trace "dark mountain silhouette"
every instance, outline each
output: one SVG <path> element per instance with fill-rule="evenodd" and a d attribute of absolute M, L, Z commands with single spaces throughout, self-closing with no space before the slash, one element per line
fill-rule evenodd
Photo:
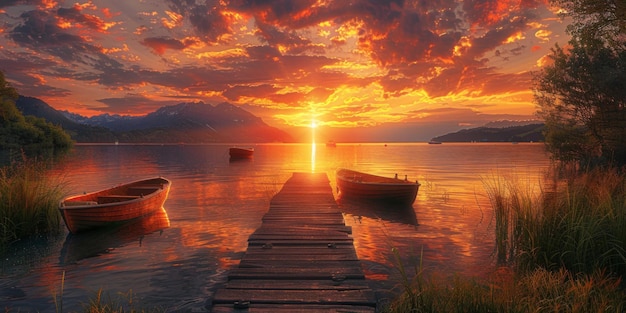
<path fill-rule="evenodd" d="M 155 143 L 181 143 L 242 142 L 292 142 L 293 138 L 285 132 L 266 124 L 258 117 L 238 107 L 228 103 L 222 103 L 215 106 L 202 103 L 182 103 L 177 105 L 163 107 L 145 116 L 135 117 L 105 114 L 89 118 L 70 112 L 58 111 L 39 99 L 20 96 L 15 105 L 26 115 L 32 115 L 43 118 L 62 127 L 78 142 L 111 142 L 115 141 L 136 143 L 140 142 Z"/>
<path fill-rule="evenodd" d="M 497 127 L 481 127 L 461 130 L 456 132 L 432 138 L 433 141 L 446 142 L 534 142 L 543 141 L 544 139 L 542 132 L 544 125 L 543 123 L 536 123 L 527 125 L 506 127 L 501 128 Z"/>
<path fill-rule="evenodd" d="M 31 97 L 20 96 L 16 102 L 16 107 L 21 111 L 23 115 L 30 115 L 42 118 L 53 124 L 60 126 L 77 142 L 112 142 L 116 140 L 116 134 L 110 130 L 102 127 L 96 127 L 77 123 L 69 119 L 61 112 L 56 110 L 43 101 L 39 99 Z"/>

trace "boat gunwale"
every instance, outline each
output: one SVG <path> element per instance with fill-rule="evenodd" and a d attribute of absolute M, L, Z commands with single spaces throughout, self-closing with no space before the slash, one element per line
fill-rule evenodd
<path fill-rule="evenodd" d="M 418 181 L 400 180 L 402 179 L 392 178 L 376 175 L 355 171 L 347 169 L 340 169 L 336 171 L 337 178 L 345 182 L 353 183 L 363 185 L 370 185 L 401 186 L 422 186 Z M 345 176 L 340 174 L 340 172 L 360 174 L 366 177 L 377 178 L 381 178 L 388 181 L 360 181 L 355 179 L 351 179 Z"/>

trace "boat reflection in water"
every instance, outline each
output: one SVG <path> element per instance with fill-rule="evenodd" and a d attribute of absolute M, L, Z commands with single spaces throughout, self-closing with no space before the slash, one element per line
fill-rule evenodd
<path fill-rule="evenodd" d="M 340 195 L 337 200 L 342 212 L 350 214 L 354 216 L 362 216 L 374 219 L 380 219 L 391 222 L 417 226 L 418 223 L 415 211 L 411 204 L 395 203 L 388 203 L 377 201 L 360 200 L 358 199 L 347 197 L 343 197 Z"/>
<path fill-rule="evenodd" d="M 108 227 L 99 228 L 77 234 L 68 233 L 60 253 L 60 263 L 63 264 L 73 263 L 86 258 L 97 256 L 107 253 L 112 249 L 137 242 L 138 246 L 142 246 L 142 241 L 144 236 L 164 229 L 170 227 L 170 221 L 164 207 L 148 215 Z"/>

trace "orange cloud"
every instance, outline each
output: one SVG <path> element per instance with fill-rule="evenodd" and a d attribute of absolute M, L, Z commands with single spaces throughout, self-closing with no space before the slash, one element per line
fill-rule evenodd
<path fill-rule="evenodd" d="M 100 32 L 104 32 L 111 27 L 117 24 L 116 22 L 106 22 L 100 18 L 94 15 L 86 14 L 81 13 L 86 8 L 90 7 L 86 5 L 82 5 L 76 4 L 73 7 L 68 9 L 64 8 L 58 8 L 57 15 L 59 19 L 58 25 L 62 28 L 67 28 L 71 27 L 84 26 L 90 29 Z"/>
<path fill-rule="evenodd" d="M 539 39 L 543 42 L 548 42 L 552 33 L 551 31 L 543 29 L 541 29 L 535 32 L 535 37 Z"/>
<path fill-rule="evenodd" d="M 165 27 L 169 29 L 172 29 L 176 27 L 181 25 L 183 21 L 183 16 L 180 14 L 170 11 L 165 11 L 165 12 L 168 17 L 169 18 L 162 18 L 161 20 L 161 24 Z"/>
<path fill-rule="evenodd" d="M 163 55 L 167 49 L 175 50 L 182 50 L 199 42 L 194 38 L 186 38 L 182 40 L 179 40 L 167 37 L 150 37 L 145 39 L 140 43 L 150 48 L 158 55 Z"/>
<path fill-rule="evenodd" d="M 51 9 L 57 6 L 58 4 L 58 2 L 53 0 L 42 0 L 40 6 L 46 9 Z"/>

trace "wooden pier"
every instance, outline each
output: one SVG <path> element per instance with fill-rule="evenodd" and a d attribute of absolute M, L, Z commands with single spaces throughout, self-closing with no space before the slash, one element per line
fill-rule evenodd
<path fill-rule="evenodd" d="M 345 225 L 343 217 L 335 200 L 326 173 L 294 173 L 279 192 L 272 198 L 269 210 L 265 215 L 261 226 L 249 237 L 247 250 L 238 267 L 231 270 L 225 287 L 217 290 L 213 300 L 212 312 L 358 312 L 376 312 L 376 298 L 366 280 L 355 250 L 351 233 L 351 227 Z"/>

